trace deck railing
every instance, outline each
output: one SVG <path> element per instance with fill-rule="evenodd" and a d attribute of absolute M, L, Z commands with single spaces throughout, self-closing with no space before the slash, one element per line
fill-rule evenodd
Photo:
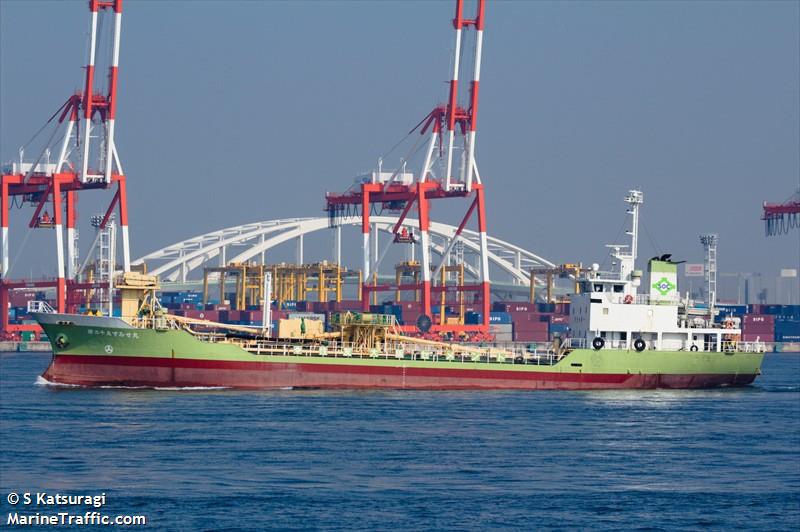
<path fill-rule="evenodd" d="M 330 341 L 323 343 L 295 343 L 270 340 L 245 340 L 237 339 L 233 341 L 247 351 L 257 355 L 297 356 L 302 357 L 327 357 L 349 359 L 372 359 L 451 362 L 470 363 L 554 365 L 562 357 L 551 351 L 545 350 L 536 350 L 530 351 L 520 348 L 513 350 L 495 350 L 485 347 L 455 346 L 451 349 L 442 347 L 390 343 L 366 349 L 362 346 L 346 342 Z M 214 342 L 230 342 L 233 340 L 216 337 L 208 337 L 203 340 Z"/>
<path fill-rule="evenodd" d="M 662 340 L 660 350 L 667 351 L 728 352 L 745 352 L 749 353 L 770 351 L 773 345 L 763 342 L 746 342 L 730 340 L 722 340 L 719 351 L 716 342 L 708 342 L 677 340 Z M 603 349 L 620 349 L 633 351 L 633 341 L 604 339 Z M 592 349 L 592 341 L 585 338 L 570 338 L 565 340 L 566 345 L 572 349 Z M 645 350 L 655 350 L 655 340 L 647 340 Z M 693 350 L 694 345 L 697 349 Z"/>

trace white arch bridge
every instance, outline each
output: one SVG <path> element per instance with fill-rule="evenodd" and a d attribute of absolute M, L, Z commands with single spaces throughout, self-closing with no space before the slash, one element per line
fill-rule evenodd
<path fill-rule="evenodd" d="M 168 246 L 132 261 L 134 265 L 147 263 L 149 272 L 168 282 L 186 282 L 191 272 L 213 261 L 214 266 L 232 262 L 244 262 L 259 258 L 263 263 L 265 253 L 276 246 L 292 241 L 296 243 L 297 263 L 303 263 L 303 237 L 311 233 L 327 230 L 333 232 L 334 240 L 332 260 L 341 264 L 341 229 L 342 225 L 361 226 L 360 218 L 356 217 L 341 220 L 341 225 L 335 228 L 330 228 L 328 217 L 309 217 L 264 221 L 232 227 L 200 235 Z M 501 282 L 519 286 L 529 286 L 529 268 L 540 266 L 555 266 L 551 262 L 514 244 L 489 236 L 488 240 L 489 256 L 493 277 L 500 273 L 505 277 Z M 479 279 L 480 251 L 480 234 L 464 228 L 451 250 L 449 260 L 459 263 L 464 262 L 467 277 Z M 441 257 L 445 254 L 457 230 L 456 226 L 431 221 L 429 233 L 432 253 Z M 373 225 L 373 230 L 391 234 L 398 217 L 374 216 L 369 219 Z M 373 271 L 376 263 L 379 265 L 389 246 L 387 238 L 384 250 L 379 254 L 376 245 L 372 253 Z M 410 230 L 418 228 L 418 220 L 406 218 L 401 226 Z"/>

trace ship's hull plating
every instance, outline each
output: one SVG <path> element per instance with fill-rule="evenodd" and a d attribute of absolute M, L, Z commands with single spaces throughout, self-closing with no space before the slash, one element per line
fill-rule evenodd
<path fill-rule="evenodd" d="M 49 382 L 83 386 L 208 387 L 257 388 L 384 388 L 407 389 L 589 389 L 687 388 L 748 385 L 758 376 L 763 355 L 759 353 L 714 353 L 602 350 L 574 350 L 556 364 L 550 365 L 373 358 L 252 354 L 233 344 L 201 342 L 184 331 L 159 332 L 148 330 L 43 324 L 50 338 L 66 337 L 68 343 L 62 347 L 54 344 L 53 360 L 43 376 Z"/>
<path fill-rule="evenodd" d="M 481 369 L 424 368 L 410 367 L 410 363 L 387 366 L 274 362 L 235 362 L 143 357 L 124 357 L 56 355 L 43 377 L 50 382 L 86 386 L 177 387 L 223 387 L 256 389 L 273 388 L 384 388 L 407 389 L 523 389 L 538 390 L 561 389 L 703 388 L 721 386 L 742 386 L 752 383 L 757 374 L 631 374 L 559 373 L 539 371 L 509 371 Z"/>

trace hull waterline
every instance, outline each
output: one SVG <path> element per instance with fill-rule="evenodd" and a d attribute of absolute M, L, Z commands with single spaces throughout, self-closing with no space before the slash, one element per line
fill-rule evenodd
<path fill-rule="evenodd" d="M 680 388 L 701 388 L 750 385 L 757 374 L 633 374 L 559 373 L 539 371 L 512 371 L 477 369 L 426 368 L 404 366 L 340 365 L 336 364 L 269 362 L 234 362 L 142 357 L 76 356 L 56 355 L 43 376 L 48 382 L 85 386 L 178 387 L 226 387 L 248 389 L 291 388 L 353 388 L 426 389 L 433 390 L 466 389 L 569 390 Z"/>
<path fill-rule="evenodd" d="M 85 386 L 176 387 L 225 387 L 249 389 L 289 388 L 372 388 L 440 390 L 455 389 L 579 390 L 657 388 L 696 388 L 749 385 L 759 373 L 763 353 L 698 353 L 686 351 L 643 351 L 574 349 L 562 357 L 529 358 L 522 363 L 509 358 L 481 357 L 473 353 L 444 357 L 417 352 L 356 354 L 340 352 L 336 354 L 319 344 L 275 344 L 270 348 L 245 349 L 235 342 L 202 340 L 184 330 L 141 329 L 102 319 L 74 318 L 62 315 L 40 319 L 41 323 L 51 340 L 54 356 L 42 378 L 51 383 Z"/>

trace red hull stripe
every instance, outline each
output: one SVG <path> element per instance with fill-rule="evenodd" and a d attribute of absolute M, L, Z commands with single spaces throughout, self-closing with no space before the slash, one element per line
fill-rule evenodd
<path fill-rule="evenodd" d="M 428 377 L 485 378 L 523 380 L 528 379 L 543 379 L 558 381 L 585 381 L 615 383 L 621 382 L 631 376 L 627 374 L 553 373 L 549 372 L 488 370 L 474 369 L 427 368 L 392 366 L 299 363 L 254 362 L 210 360 L 175 358 L 93 356 L 77 355 L 57 355 L 57 364 L 77 364 L 81 365 L 92 364 L 114 366 L 123 366 L 234 370 L 259 372 L 277 369 L 296 368 L 305 373 L 361 374 L 374 375 L 395 375 L 403 372 L 407 375 Z"/>
<path fill-rule="evenodd" d="M 223 386 L 248 388 L 283 387 L 361 388 L 367 387 L 388 388 L 466 389 L 471 388 L 514 389 L 599 389 L 610 388 L 703 387 L 723 385 L 744 385 L 752 382 L 756 375 L 646 375 L 571 373 L 409 367 L 269 362 L 251 362 L 161 358 L 57 355 L 44 377 L 53 382 L 69 384 L 92 385 L 118 384 L 152 386 Z"/>

